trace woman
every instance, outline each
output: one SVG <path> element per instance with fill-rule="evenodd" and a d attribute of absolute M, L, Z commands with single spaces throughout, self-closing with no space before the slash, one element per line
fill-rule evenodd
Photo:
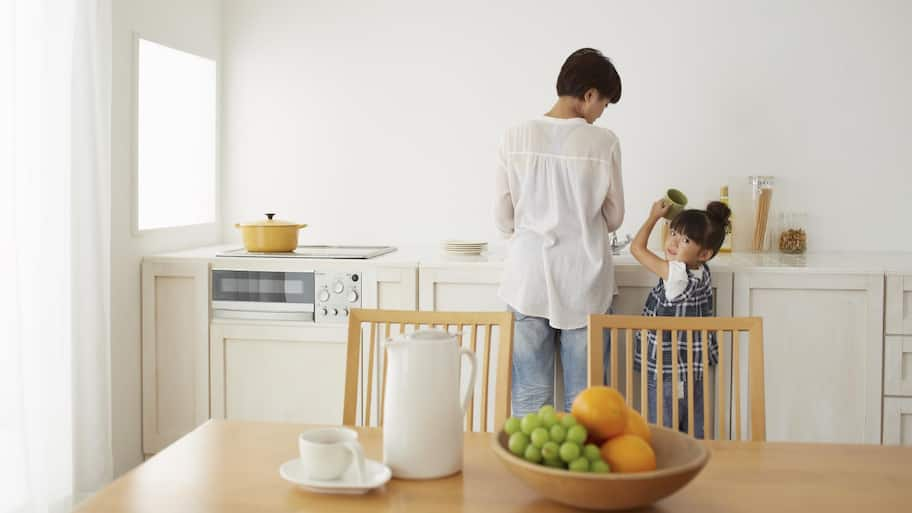
<path fill-rule="evenodd" d="M 585 48 L 572 53 L 563 64 L 557 80 L 557 101 L 543 117 L 528 121 L 508 131 L 501 146 L 496 180 L 495 217 L 498 230 L 512 239 L 498 296 L 509 305 L 515 316 L 512 392 L 513 415 L 523 416 L 553 401 L 554 357 L 559 346 L 564 380 L 564 409 L 568 411 L 576 394 L 587 386 L 587 315 L 609 311 L 616 290 L 609 237 L 623 222 L 624 206 L 619 143 L 613 131 L 593 126 L 607 105 L 620 101 L 621 81 L 612 63 L 597 50 Z"/>

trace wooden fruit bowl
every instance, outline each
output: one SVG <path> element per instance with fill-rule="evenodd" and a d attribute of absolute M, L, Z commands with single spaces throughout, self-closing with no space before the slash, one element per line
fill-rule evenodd
<path fill-rule="evenodd" d="M 656 454 L 657 470 L 637 473 L 611 473 L 601 474 L 572 472 L 531 463 L 508 451 L 508 435 L 501 430 L 493 439 L 493 450 L 511 473 L 517 476 L 531 488 L 554 501 L 581 508 L 600 510 L 621 510 L 646 506 L 674 493 L 691 481 L 705 466 L 710 456 L 709 450 L 694 438 L 667 428 L 651 425 L 652 437 L 651 444 Z"/>

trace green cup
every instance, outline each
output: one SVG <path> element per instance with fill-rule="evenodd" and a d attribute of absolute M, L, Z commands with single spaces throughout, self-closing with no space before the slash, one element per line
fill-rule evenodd
<path fill-rule="evenodd" d="M 670 206 L 664 217 L 669 220 L 673 220 L 686 206 L 688 200 L 686 195 L 679 190 L 670 187 L 666 192 L 664 200 L 671 205 Z"/>

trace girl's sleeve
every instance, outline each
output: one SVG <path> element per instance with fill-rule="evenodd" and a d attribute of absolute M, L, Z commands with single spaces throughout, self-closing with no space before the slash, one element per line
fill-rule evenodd
<path fill-rule="evenodd" d="M 665 281 L 664 285 L 666 300 L 673 301 L 677 299 L 684 293 L 688 286 L 690 281 L 689 274 L 684 263 L 679 261 L 669 261 L 668 277 Z"/>
<path fill-rule="evenodd" d="M 496 171 L 495 180 L 494 215 L 496 228 L 506 237 L 512 236 L 514 229 L 514 207 L 507 174 L 507 165 L 505 151 L 503 144 L 501 144 L 498 154 L 498 163 Z"/>
<path fill-rule="evenodd" d="M 608 231 L 612 232 L 620 228 L 624 218 L 625 211 L 623 186 L 621 166 L 620 146 L 619 141 L 615 141 L 611 154 L 611 158 L 608 171 L 610 174 L 609 188 L 601 210 L 607 226 Z"/>

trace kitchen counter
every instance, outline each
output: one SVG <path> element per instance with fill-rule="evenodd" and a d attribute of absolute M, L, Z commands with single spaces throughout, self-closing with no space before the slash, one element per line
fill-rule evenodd
<path fill-rule="evenodd" d="M 491 251 L 480 256 L 446 256 L 437 245 L 406 247 L 370 260 L 325 260 L 288 258 L 216 257 L 219 252 L 239 247 L 236 243 L 149 256 L 143 261 L 143 391 L 144 451 L 151 455 L 188 432 L 187 416 L 194 415 L 194 425 L 232 410 L 237 417 L 264 420 L 294 419 L 316 423 L 331 421 L 342 398 L 328 396 L 325 389 L 341 391 L 344 359 L 345 324 L 210 322 L 210 270 L 216 268 L 244 270 L 345 272 L 355 269 L 363 273 L 362 307 L 414 311 L 501 311 L 507 308 L 498 294 L 504 263 L 503 247 L 491 243 Z M 803 255 L 746 252 L 720 255 L 711 262 L 718 316 L 763 317 L 767 434 L 769 440 L 858 443 L 901 443 L 905 414 L 912 405 L 912 384 L 902 366 L 909 352 L 905 340 L 912 335 L 912 253 L 864 252 L 814 253 Z M 626 253 L 615 257 L 618 293 L 612 306 L 618 314 L 637 315 L 657 278 Z M 166 393 L 188 383 L 196 383 L 186 394 Z M 319 390 L 302 402 L 299 390 Z M 300 404 L 323 406 L 295 410 Z M 185 417 L 171 415 L 172 411 L 187 412 Z M 230 369 L 216 374 L 211 369 Z"/>
<path fill-rule="evenodd" d="M 730 271 L 756 271 L 830 273 L 888 273 L 912 273 L 912 253 L 888 252 L 844 252 L 810 253 L 802 255 L 790 255 L 773 252 L 767 253 L 736 252 L 717 256 L 709 263 L 712 269 Z M 480 256 L 447 255 L 435 246 L 400 247 L 394 252 L 364 261 L 372 265 L 380 265 L 387 267 L 462 268 L 499 268 L 503 266 L 504 248 L 498 247 Z M 237 248 L 238 244 L 226 244 L 152 255 L 146 258 L 159 261 L 233 261 L 246 260 L 251 257 L 232 258 L 228 257 L 216 257 L 216 253 Z M 630 253 L 626 252 L 614 257 L 616 267 L 639 266 Z M 289 260 L 257 258 L 257 260 Z M 298 263 L 303 259 L 292 259 Z"/>

